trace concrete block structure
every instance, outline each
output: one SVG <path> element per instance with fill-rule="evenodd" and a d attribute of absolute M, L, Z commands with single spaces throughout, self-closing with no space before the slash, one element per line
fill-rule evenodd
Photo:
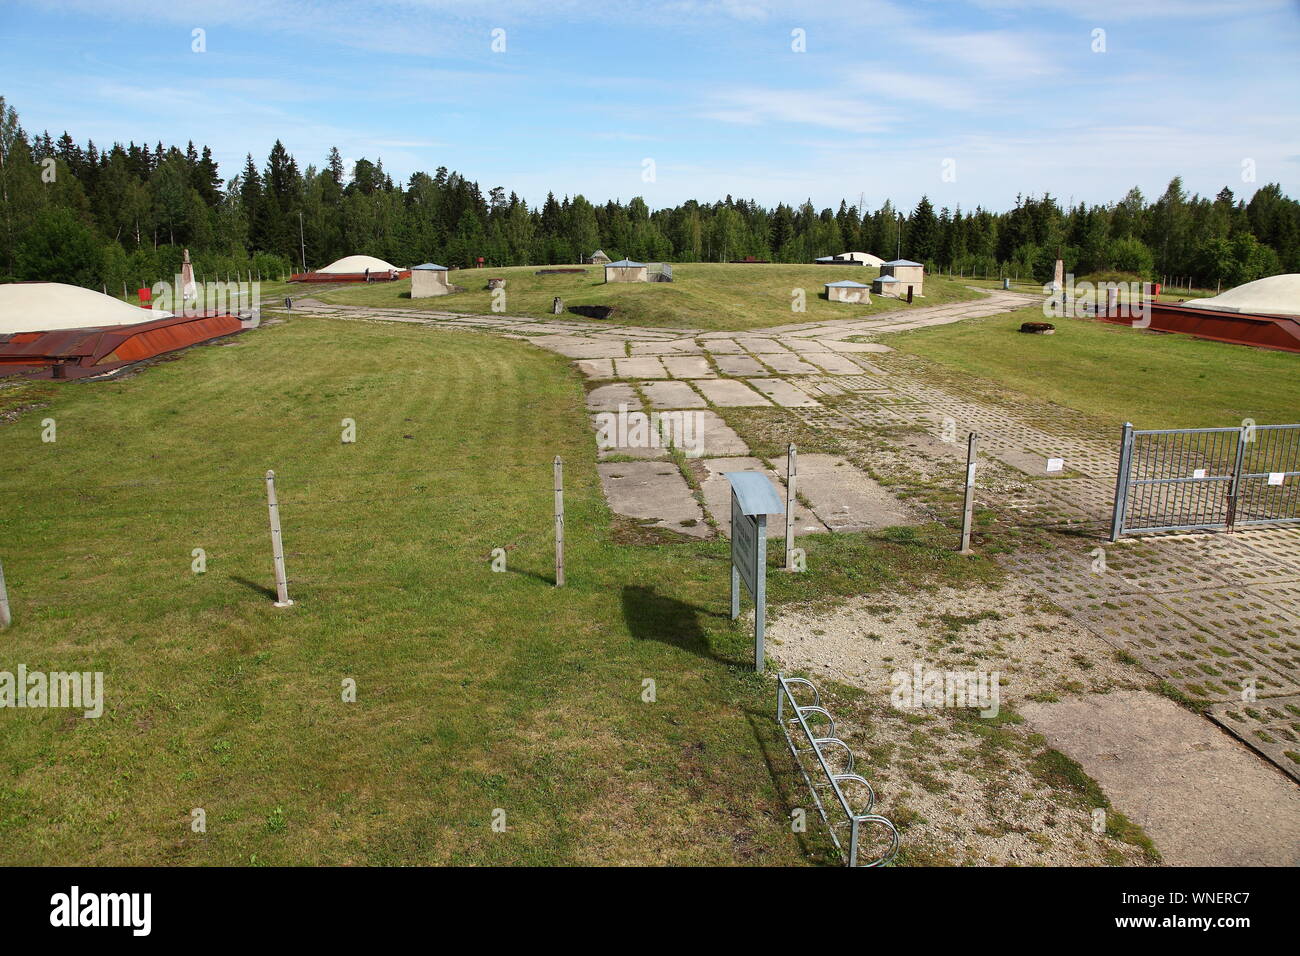
<path fill-rule="evenodd" d="M 427 263 L 411 268 L 411 299 L 439 296 L 449 294 L 451 290 L 446 267 L 432 263 Z"/>
<path fill-rule="evenodd" d="M 624 259 L 616 262 L 607 263 L 604 268 L 606 283 L 617 282 L 649 282 L 649 268 L 647 264 Z"/>
<path fill-rule="evenodd" d="M 871 289 L 869 285 L 847 279 L 825 284 L 828 301 L 864 304 L 869 304 Z"/>
<path fill-rule="evenodd" d="M 891 276 L 899 281 L 898 292 L 899 297 L 906 297 L 908 286 L 912 287 L 914 297 L 923 295 L 924 268 L 922 264 L 910 260 L 900 259 L 884 263 L 880 268 L 882 277 Z"/>
<path fill-rule="evenodd" d="M 887 275 L 881 275 L 872 280 L 871 291 L 876 294 L 898 298 L 906 295 L 905 287 L 900 288 L 901 284 L 899 280 L 893 276 Z"/>

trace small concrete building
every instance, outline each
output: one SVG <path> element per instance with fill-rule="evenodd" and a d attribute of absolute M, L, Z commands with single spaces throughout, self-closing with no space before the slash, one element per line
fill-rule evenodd
<path fill-rule="evenodd" d="M 814 263 L 821 265 L 865 266 L 878 267 L 884 264 L 884 260 L 872 254 L 863 252 L 849 251 L 837 255 L 815 258 Z"/>
<path fill-rule="evenodd" d="M 864 283 L 848 280 L 842 280 L 825 284 L 828 301 L 866 304 L 870 303 L 870 287 Z"/>
<path fill-rule="evenodd" d="M 583 261 L 585 263 L 599 265 L 604 265 L 610 263 L 612 259 L 601 250 L 598 249 Z"/>
<path fill-rule="evenodd" d="M 876 294 L 898 298 L 906 295 L 905 287 L 900 288 L 900 281 L 892 275 L 881 275 L 872 280 L 871 291 Z"/>
<path fill-rule="evenodd" d="M 616 262 L 607 263 L 604 268 L 606 283 L 617 282 L 649 282 L 649 268 L 647 264 L 624 259 Z"/>
<path fill-rule="evenodd" d="M 884 263 L 881 267 L 881 276 L 891 276 L 899 280 L 899 297 L 906 297 L 908 287 L 912 286 L 913 296 L 921 296 L 923 292 L 924 268 L 922 264 L 909 260 L 900 259 Z"/>
<path fill-rule="evenodd" d="M 438 264 L 426 263 L 421 265 L 415 266 L 411 269 L 411 299 L 445 295 L 451 292 L 447 268 Z"/>

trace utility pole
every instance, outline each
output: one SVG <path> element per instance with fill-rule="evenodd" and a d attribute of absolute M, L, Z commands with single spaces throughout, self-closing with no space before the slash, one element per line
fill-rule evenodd
<path fill-rule="evenodd" d="M 898 215 L 897 243 L 896 254 L 896 259 L 901 259 L 901 231 L 903 223 L 903 216 L 901 212 Z"/>
<path fill-rule="evenodd" d="M 299 211 L 300 227 L 300 239 L 303 271 L 305 275 L 307 268 L 305 260 L 305 237 L 303 229 L 303 215 L 301 210 Z"/>

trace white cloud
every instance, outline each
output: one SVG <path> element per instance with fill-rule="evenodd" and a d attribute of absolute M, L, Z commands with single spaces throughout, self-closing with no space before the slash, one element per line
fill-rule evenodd
<path fill-rule="evenodd" d="M 1293 5 L 1294 0 L 1233 0 L 1229 3 L 1219 0 L 1093 0 L 1086 5 L 1074 0 L 974 0 L 978 6 L 992 11 L 1017 13 L 1050 11 L 1058 15 L 1087 22 L 1110 20 L 1126 21 L 1144 19 L 1167 21 L 1171 18 L 1236 17 L 1258 13 L 1272 12 Z"/>
<path fill-rule="evenodd" d="M 969 82 L 927 73 L 916 72 L 910 73 L 874 69 L 850 71 L 847 81 L 864 92 L 894 100 L 917 102 L 943 109 L 970 109 L 979 103 L 980 99 Z"/>
<path fill-rule="evenodd" d="M 901 34 L 905 40 L 930 56 L 937 57 L 939 65 L 965 67 L 978 78 L 1000 80 L 1014 79 L 1020 82 L 1059 70 L 1050 54 L 1050 43 L 1045 37 L 1021 31 L 985 31 L 950 33 L 913 29 Z"/>
<path fill-rule="evenodd" d="M 713 106 L 704 108 L 700 116 L 726 123 L 756 126 L 777 123 L 815 126 L 855 133 L 881 131 L 887 127 L 890 113 L 888 109 L 866 102 L 864 97 L 847 94 L 842 90 L 829 88 L 818 90 L 787 90 L 746 88 L 719 92 L 713 98 Z"/>

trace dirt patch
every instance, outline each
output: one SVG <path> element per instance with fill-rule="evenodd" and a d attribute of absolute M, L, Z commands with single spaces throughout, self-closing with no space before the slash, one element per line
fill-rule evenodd
<path fill-rule="evenodd" d="M 893 820 L 901 833 L 901 864 L 1144 865 L 1154 861 L 1144 834 L 1111 808 L 1099 788 L 1076 764 L 1050 748 L 1018 716 L 1017 704 L 1142 686 L 1143 672 L 1119 660 L 1108 645 L 1062 616 L 1026 585 L 1007 585 L 997 588 L 938 589 L 860 598 L 827 610 L 807 607 L 784 608 L 768 626 L 769 652 L 786 671 L 808 675 L 821 688 L 843 737 L 859 757 L 859 769 L 876 788 L 879 812 Z M 922 673 L 999 673 L 995 715 L 972 701 L 923 706 L 902 691 L 910 687 L 919 663 Z M 1093 815 L 1097 808 L 1106 812 L 1101 825 Z"/>
<path fill-rule="evenodd" d="M 870 596 L 824 612 L 813 609 L 783 609 L 767 629 L 774 655 L 785 667 L 855 685 L 888 700 L 892 675 L 919 662 L 929 669 L 998 671 L 1002 703 L 1014 706 L 1020 702 L 1068 693 L 1103 693 L 1119 687 L 1142 686 L 1142 671 L 1118 661 L 1108 644 L 1070 620 L 1027 584 L 1009 583 L 999 588 L 942 588 L 927 592 Z"/>

